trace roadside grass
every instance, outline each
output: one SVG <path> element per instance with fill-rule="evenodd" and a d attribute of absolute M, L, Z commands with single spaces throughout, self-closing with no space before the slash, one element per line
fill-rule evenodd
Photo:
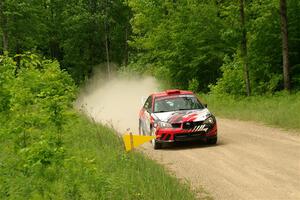
<path fill-rule="evenodd" d="M 72 150 L 72 154 L 76 155 L 84 160 L 92 160 L 95 171 L 95 176 L 89 177 L 90 180 L 83 181 L 83 177 L 76 180 L 87 185 L 87 191 L 94 189 L 96 196 L 102 193 L 104 199 L 194 199 L 195 197 L 191 191 L 188 184 L 179 183 L 177 179 L 168 174 L 163 167 L 138 152 L 132 152 L 128 153 L 124 152 L 123 143 L 110 128 L 94 123 L 83 117 L 74 119 L 67 129 L 70 130 L 70 134 L 66 134 L 71 137 L 65 141 L 69 141 L 68 148 Z M 98 182 L 99 177 L 104 183 L 102 184 Z M 78 174 L 85 174 L 83 172 Z"/>
<path fill-rule="evenodd" d="M 22 158 L 18 157 L 12 149 L 13 145 L 8 144 L 6 139 L 0 140 L 0 144 L 1 148 L 0 153 L 0 199 L 98 199 L 118 199 L 122 200 L 127 199 L 148 199 L 183 200 L 196 199 L 196 193 L 191 190 L 189 183 L 180 181 L 166 171 L 164 167 L 149 159 L 139 152 L 133 152 L 125 153 L 122 141 L 110 128 L 93 122 L 79 114 L 70 113 L 62 135 L 65 152 L 65 157 L 62 163 L 46 166 L 32 166 L 31 170 L 26 172 L 26 167 L 17 165 Z"/>
<path fill-rule="evenodd" d="M 256 121 L 275 126 L 287 129 L 294 129 L 298 131 L 300 130 L 300 93 L 292 94 L 288 94 L 284 92 L 282 92 L 272 95 L 261 96 L 241 97 L 224 96 L 210 95 L 205 95 L 201 94 L 199 95 L 201 99 L 208 104 L 210 110 L 217 116 L 222 117 L 236 119 Z"/>

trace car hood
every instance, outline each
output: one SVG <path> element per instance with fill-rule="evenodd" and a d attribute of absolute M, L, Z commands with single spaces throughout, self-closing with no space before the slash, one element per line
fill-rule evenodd
<path fill-rule="evenodd" d="M 155 120 L 167 122 L 172 124 L 173 123 L 181 123 L 191 121 L 204 121 L 207 117 L 211 115 L 211 114 L 207 108 L 200 110 L 191 110 L 177 111 L 158 113 L 153 113 Z"/>

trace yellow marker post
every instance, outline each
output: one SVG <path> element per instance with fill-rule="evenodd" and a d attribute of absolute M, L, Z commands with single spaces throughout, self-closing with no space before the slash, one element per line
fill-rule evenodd
<path fill-rule="evenodd" d="M 133 149 L 134 148 L 133 137 L 132 132 L 129 133 L 130 137 L 130 149 Z"/>
<path fill-rule="evenodd" d="M 129 151 L 155 138 L 155 136 L 146 136 L 134 135 L 130 132 L 131 133 L 127 133 L 123 135 L 123 139 L 125 146 L 125 150 L 128 151 Z"/>

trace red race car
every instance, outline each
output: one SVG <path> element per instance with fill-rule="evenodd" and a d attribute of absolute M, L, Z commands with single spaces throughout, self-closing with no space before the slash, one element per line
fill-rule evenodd
<path fill-rule="evenodd" d="M 206 105 L 202 104 L 192 92 L 180 90 L 168 90 L 163 92 L 155 93 L 149 96 L 139 114 L 139 135 L 152 135 L 157 137 L 152 142 L 154 149 L 161 149 L 163 143 L 179 141 L 204 140 L 209 144 L 216 144 L 217 140 L 217 127 L 216 118 L 211 114 Z"/>

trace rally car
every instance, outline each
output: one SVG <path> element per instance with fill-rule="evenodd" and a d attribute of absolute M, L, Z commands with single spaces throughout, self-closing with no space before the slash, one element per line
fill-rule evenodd
<path fill-rule="evenodd" d="M 167 143 L 179 141 L 204 140 L 209 144 L 216 144 L 217 140 L 217 124 L 216 119 L 207 108 L 207 105 L 201 103 L 197 97 L 192 93 L 194 92 L 179 90 L 165 90 L 167 91 L 152 94 L 148 97 L 139 113 L 139 135 L 151 135 L 156 137 L 152 141 L 154 149 L 161 149 L 163 143 Z"/>

